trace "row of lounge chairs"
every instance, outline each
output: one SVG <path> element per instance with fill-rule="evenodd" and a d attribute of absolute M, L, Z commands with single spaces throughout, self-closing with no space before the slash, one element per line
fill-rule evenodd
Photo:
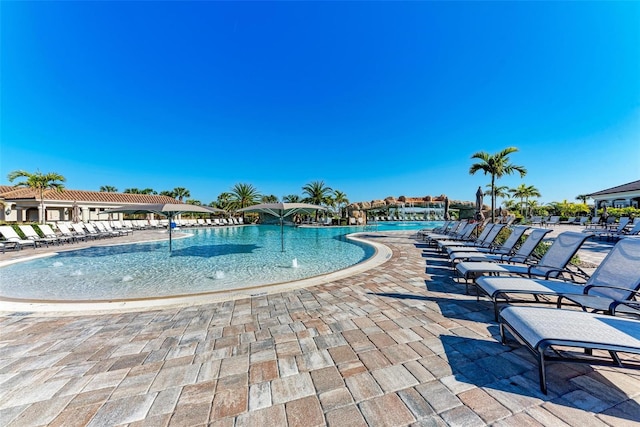
<path fill-rule="evenodd" d="M 547 394 L 546 367 L 547 361 L 577 361 L 618 366 L 637 366 L 637 362 L 622 361 L 619 353 L 640 354 L 640 252 L 640 237 L 624 236 L 619 240 L 592 274 L 588 275 L 577 267 L 568 267 L 571 259 L 587 239 L 592 238 L 593 234 L 569 231 L 561 233 L 555 238 L 545 254 L 539 259 L 520 250 L 524 245 L 535 248 L 550 230 L 523 227 L 513 227 L 510 236 L 528 234 L 522 244 L 511 249 L 493 243 L 491 230 L 468 243 L 458 232 L 456 239 L 444 231 L 423 233 L 421 239 L 439 248 L 441 253 L 446 255 L 467 287 L 473 285 L 477 293 L 477 298 L 488 297 L 493 304 L 496 320 L 500 322 L 501 342 L 506 343 L 507 332 L 531 351 L 537 357 L 541 391 Z M 556 308 L 539 307 L 538 302 L 555 304 Z"/>

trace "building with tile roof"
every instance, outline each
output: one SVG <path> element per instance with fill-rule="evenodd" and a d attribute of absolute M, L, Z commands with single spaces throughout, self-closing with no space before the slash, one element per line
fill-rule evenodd
<path fill-rule="evenodd" d="M 594 199 L 594 207 L 599 208 L 605 205 L 609 207 L 621 208 L 626 207 L 640 207 L 640 180 L 625 184 L 592 193 L 588 195 Z"/>
<path fill-rule="evenodd" d="M 110 215 L 102 213 L 108 209 L 112 209 L 123 205 L 149 203 L 176 203 L 175 199 L 167 196 L 104 192 L 65 189 L 61 192 L 51 189 L 44 191 L 45 222 L 62 221 L 72 221 L 74 208 L 78 215 L 78 219 L 83 221 L 108 220 Z M 0 221 L 11 222 L 39 222 L 40 197 L 38 192 L 30 188 L 9 186 L 0 186 L 0 203 L 2 207 L 0 214 Z"/>

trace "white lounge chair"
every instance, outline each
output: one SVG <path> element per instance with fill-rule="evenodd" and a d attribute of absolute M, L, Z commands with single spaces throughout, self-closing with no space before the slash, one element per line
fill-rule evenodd
<path fill-rule="evenodd" d="M 56 237 L 41 237 L 30 224 L 23 224 L 18 226 L 22 232 L 23 232 L 27 239 L 32 240 L 37 244 L 42 245 L 49 246 L 49 244 L 60 244 L 60 240 Z"/>
<path fill-rule="evenodd" d="M 12 227 L 6 225 L 4 226 L 0 226 L 0 233 L 6 240 L 5 244 L 9 243 L 13 244 L 15 248 L 19 250 L 23 247 L 32 246 L 35 250 L 36 246 L 36 241 L 27 239 L 22 239 Z"/>

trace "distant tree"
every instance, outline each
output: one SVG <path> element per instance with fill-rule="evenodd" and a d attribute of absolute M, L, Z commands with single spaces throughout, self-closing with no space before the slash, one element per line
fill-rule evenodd
<path fill-rule="evenodd" d="M 159 195 L 170 197 L 175 199 L 176 197 L 174 192 L 169 190 L 164 190 L 159 193 Z"/>
<path fill-rule="evenodd" d="M 261 198 L 261 203 L 278 203 L 278 197 L 274 195 L 263 195 Z"/>
<path fill-rule="evenodd" d="M 124 190 L 123 193 L 130 194 L 143 194 L 140 189 L 136 188 L 128 188 Z"/>
<path fill-rule="evenodd" d="M 117 192 L 118 190 L 116 187 L 107 185 L 108 186 L 101 186 L 99 190 L 101 192 Z"/>
<path fill-rule="evenodd" d="M 139 194 L 152 195 L 157 195 L 158 193 L 154 190 L 150 188 L 146 188 L 142 190 L 141 189 Z"/>
<path fill-rule="evenodd" d="M 256 201 L 260 199 L 261 196 L 257 189 L 250 184 L 239 183 L 233 186 L 231 191 L 232 197 L 232 205 L 233 209 L 239 209 L 247 207 L 256 204 Z M 243 211 L 243 221 L 245 216 Z"/>
<path fill-rule="evenodd" d="M 176 198 L 177 197 L 180 202 L 182 202 L 184 198 L 187 198 L 191 196 L 189 191 L 185 188 L 181 187 L 175 187 L 173 191 L 174 194 Z"/>
<path fill-rule="evenodd" d="M 233 201 L 234 197 L 232 193 L 228 192 L 223 192 L 218 196 L 216 201 L 211 202 L 209 206 L 224 210 L 229 211 L 233 209 Z"/>
<path fill-rule="evenodd" d="M 196 205 L 200 206 L 202 205 L 201 201 L 194 199 L 189 199 L 184 203 L 192 205 Z"/>
<path fill-rule="evenodd" d="M 478 159 L 481 161 L 470 166 L 469 173 L 472 175 L 481 170 L 486 175 L 491 175 L 491 212 L 492 222 L 495 222 L 495 201 L 496 197 L 495 192 L 495 181 L 505 175 L 510 175 L 515 172 L 519 172 L 521 177 L 525 176 L 527 172 L 523 166 L 514 165 L 509 162 L 509 154 L 519 151 L 514 147 L 509 147 L 495 154 L 489 154 L 485 152 L 477 152 L 470 157 L 473 159 Z"/>
<path fill-rule="evenodd" d="M 542 197 L 538 189 L 532 185 L 527 186 L 524 182 L 517 187 L 509 190 L 513 197 L 521 199 L 521 205 L 523 209 L 522 215 L 527 217 L 527 211 L 530 211 L 530 204 L 529 199 L 533 197 Z"/>
<path fill-rule="evenodd" d="M 587 201 L 590 197 L 590 195 L 585 194 L 581 194 L 577 196 L 576 195 L 576 200 L 578 200 L 582 201 L 582 203 L 586 205 L 587 203 Z"/>
<path fill-rule="evenodd" d="M 292 194 L 291 195 L 287 195 L 283 197 L 283 202 L 288 203 L 300 203 L 301 199 L 302 198 L 298 195 Z"/>
<path fill-rule="evenodd" d="M 312 204 L 319 205 L 326 204 L 327 199 L 333 191 L 330 187 L 326 186 L 325 185 L 324 181 L 314 181 L 309 183 L 302 187 L 302 192 L 308 196 L 304 201 Z M 317 222 L 318 216 L 318 210 L 315 213 L 315 219 Z"/>
<path fill-rule="evenodd" d="M 50 189 L 60 192 L 64 191 L 64 186 L 62 183 L 66 181 L 66 178 L 58 173 L 52 172 L 44 174 L 39 171 L 31 173 L 21 170 L 17 170 L 8 174 L 8 180 L 11 182 L 19 178 L 27 178 L 13 185 L 16 187 L 28 187 L 38 192 L 40 200 L 39 219 L 39 223 L 44 224 L 44 218 L 45 208 L 44 203 L 44 191 Z"/>
<path fill-rule="evenodd" d="M 490 195 L 492 191 L 495 193 L 496 199 L 497 201 L 497 198 L 505 199 L 510 198 L 509 187 L 507 186 L 496 186 L 494 190 L 492 190 L 492 186 L 491 184 L 487 184 L 485 188 L 489 189 L 489 193 Z"/>
<path fill-rule="evenodd" d="M 346 193 L 343 192 L 338 190 L 334 190 L 333 194 L 334 200 L 338 207 L 340 214 L 340 218 L 344 218 L 345 216 L 343 212 L 342 206 L 347 207 L 345 206 L 349 203 L 349 199 L 347 197 Z"/>

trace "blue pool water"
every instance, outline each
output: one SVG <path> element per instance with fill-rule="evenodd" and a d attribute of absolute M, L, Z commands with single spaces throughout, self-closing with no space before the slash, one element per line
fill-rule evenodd
<path fill-rule="evenodd" d="M 94 300 L 148 298 L 191 294 L 293 281 L 328 273 L 352 266 L 372 256 L 373 250 L 370 246 L 347 240 L 346 234 L 361 231 L 380 231 L 422 229 L 427 223 L 412 224 L 383 223 L 369 227 L 284 228 L 284 240 L 285 252 L 281 251 L 280 227 L 276 226 L 223 227 L 189 230 L 193 237 L 173 240 L 173 251 L 169 253 L 167 241 L 159 242 L 97 247 L 60 253 L 54 256 L 11 265 L 0 269 L 0 295 L 4 297 L 53 300 Z"/>

